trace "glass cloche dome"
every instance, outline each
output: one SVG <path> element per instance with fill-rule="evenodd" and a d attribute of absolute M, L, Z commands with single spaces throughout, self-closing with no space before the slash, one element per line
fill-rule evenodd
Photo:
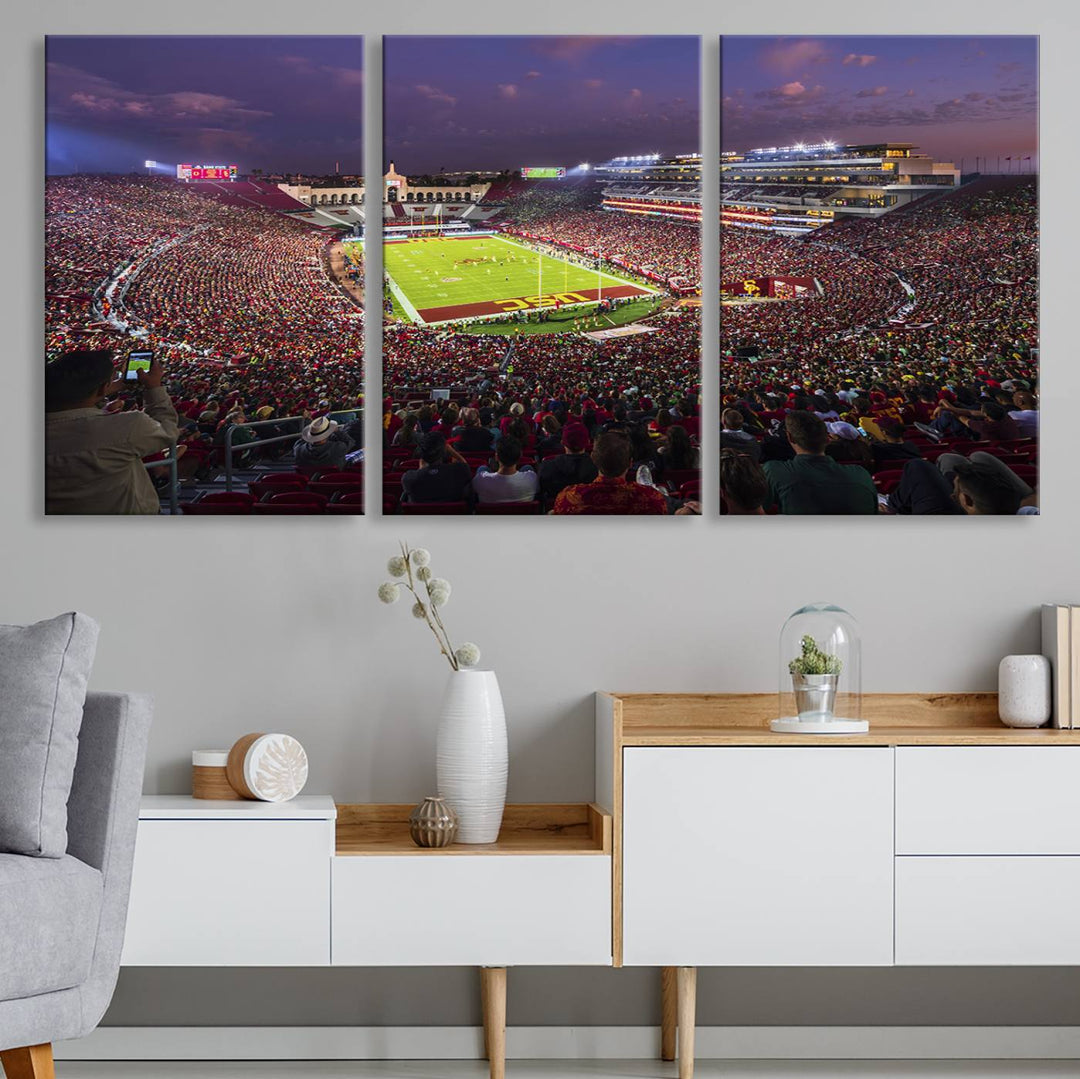
<path fill-rule="evenodd" d="M 861 640 L 857 622 L 847 610 L 831 604 L 815 603 L 800 608 L 789 617 L 781 630 L 779 644 L 779 717 L 771 722 L 771 730 L 784 733 L 835 734 L 865 733 L 869 725 L 862 717 L 861 666 Z"/>

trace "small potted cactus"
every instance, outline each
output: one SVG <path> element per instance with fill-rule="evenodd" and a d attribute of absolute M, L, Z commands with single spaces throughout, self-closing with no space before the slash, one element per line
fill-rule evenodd
<path fill-rule="evenodd" d="M 813 636 L 806 634 L 801 639 L 801 654 L 789 662 L 788 669 L 791 674 L 799 719 L 803 721 L 829 720 L 833 718 L 838 681 L 844 663 L 838 656 L 824 652 Z"/>

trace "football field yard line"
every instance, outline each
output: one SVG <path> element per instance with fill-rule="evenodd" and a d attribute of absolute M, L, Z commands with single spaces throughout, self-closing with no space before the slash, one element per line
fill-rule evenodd
<path fill-rule="evenodd" d="M 389 287 L 403 309 L 413 322 L 420 323 L 424 321 L 420 316 L 418 312 L 389 272 L 387 275 Z"/>

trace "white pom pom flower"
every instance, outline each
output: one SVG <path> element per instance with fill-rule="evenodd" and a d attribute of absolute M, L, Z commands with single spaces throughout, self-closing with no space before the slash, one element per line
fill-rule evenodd
<path fill-rule="evenodd" d="M 435 607 L 440 608 L 446 605 L 450 597 L 451 591 L 449 586 L 438 586 L 429 588 L 429 597 L 431 604 Z"/>
<path fill-rule="evenodd" d="M 400 597 L 400 586 L 393 582 L 385 582 L 379 586 L 378 592 L 378 596 L 381 602 L 385 604 L 391 604 L 397 602 Z"/>
<path fill-rule="evenodd" d="M 425 566 L 416 571 L 416 575 L 419 580 L 423 582 L 429 581 L 431 579 L 432 573 L 430 568 Z"/>
<path fill-rule="evenodd" d="M 421 602 L 417 601 L 412 608 L 413 617 L 419 620 L 422 620 L 426 618 L 426 612 L 424 606 Z"/>
<path fill-rule="evenodd" d="M 414 567 L 423 568 L 429 566 L 431 560 L 431 556 L 428 550 L 422 548 L 418 548 L 410 551 L 410 561 Z"/>
<path fill-rule="evenodd" d="M 387 570 L 390 575 L 395 578 L 400 578 L 406 575 L 406 563 L 404 558 L 400 556 L 394 556 L 387 562 Z"/>
<path fill-rule="evenodd" d="M 475 667 L 479 662 L 481 655 L 480 649 L 473 642 L 464 642 L 455 652 L 455 656 L 460 668 L 468 668 Z"/>

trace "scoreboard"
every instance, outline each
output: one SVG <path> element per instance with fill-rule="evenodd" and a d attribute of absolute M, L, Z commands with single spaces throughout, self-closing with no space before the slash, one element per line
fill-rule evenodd
<path fill-rule="evenodd" d="M 567 171 L 566 167 L 557 167 L 547 166 L 545 167 L 522 167 L 521 174 L 523 179 L 560 179 L 565 177 Z"/>
<path fill-rule="evenodd" d="M 238 174 L 238 165 L 178 164 L 176 170 L 177 179 L 191 181 L 207 180 L 212 181 L 235 181 Z"/>

